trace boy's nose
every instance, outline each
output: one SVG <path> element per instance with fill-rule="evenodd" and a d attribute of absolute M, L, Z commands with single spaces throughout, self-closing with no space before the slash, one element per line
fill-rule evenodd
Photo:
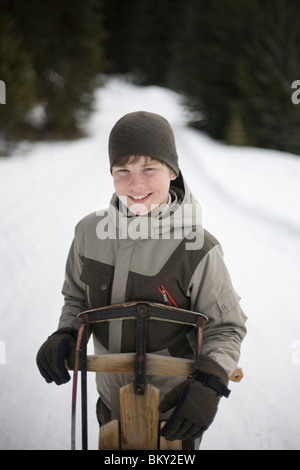
<path fill-rule="evenodd" d="M 139 189 L 143 187 L 143 179 L 141 175 L 136 174 L 132 174 L 130 180 L 129 185 L 130 189 L 135 189 L 135 190 Z"/>

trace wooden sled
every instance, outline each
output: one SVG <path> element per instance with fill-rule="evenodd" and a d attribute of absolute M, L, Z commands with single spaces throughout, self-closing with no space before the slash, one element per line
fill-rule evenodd
<path fill-rule="evenodd" d="M 114 420 L 100 427 L 99 438 L 99 450 L 182 450 L 182 441 L 169 441 L 160 435 L 160 430 L 164 423 L 159 421 L 159 413 L 160 393 L 158 389 L 146 383 L 146 376 L 151 375 L 187 377 L 192 375 L 194 368 L 194 360 L 190 360 L 179 358 L 146 353 L 147 320 L 152 319 L 175 322 L 192 325 L 197 328 L 198 341 L 196 354 L 201 354 L 202 342 L 202 331 L 204 324 L 209 320 L 203 315 L 198 313 L 149 302 L 131 302 L 88 311 L 78 315 L 82 322 L 78 337 L 73 381 L 72 424 L 72 449 L 75 449 L 75 419 L 77 376 L 80 350 L 81 367 L 82 401 L 82 449 L 87 451 L 87 424 L 86 371 L 128 374 L 135 374 L 135 382 L 120 388 L 120 421 Z M 135 318 L 137 322 L 136 353 L 114 354 L 109 354 L 98 356 L 86 356 L 86 326 L 94 323 L 116 319 L 121 319 L 125 320 Z M 243 371 L 239 368 L 231 375 L 230 380 L 238 383 L 243 377 Z"/>
<path fill-rule="evenodd" d="M 120 413 L 121 421 L 114 420 L 100 427 L 99 440 L 99 450 L 106 450 L 119 449 L 126 450 L 181 450 L 182 446 L 181 441 L 168 441 L 161 436 L 159 431 L 163 423 L 159 423 L 159 415 L 158 408 L 160 401 L 160 394 L 159 390 L 151 385 L 147 384 L 143 395 L 138 395 L 134 393 L 134 384 L 130 384 L 120 388 Z"/>

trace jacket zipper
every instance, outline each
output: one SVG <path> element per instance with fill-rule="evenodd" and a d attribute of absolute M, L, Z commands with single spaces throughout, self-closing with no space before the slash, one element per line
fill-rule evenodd
<path fill-rule="evenodd" d="M 158 289 L 162 295 L 164 300 L 165 304 L 168 305 L 176 307 L 178 307 L 177 303 L 175 301 L 171 296 L 167 290 L 163 285 L 162 285 L 158 287 Z"/>

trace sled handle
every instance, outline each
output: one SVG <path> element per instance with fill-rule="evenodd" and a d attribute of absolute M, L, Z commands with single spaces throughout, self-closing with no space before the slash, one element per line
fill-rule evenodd
<path fill-rule="evenodd" d="M 187 377 L 192 375 L 194 371 L 194 360 L 147 353 L 146 356 L 147 366 L 146 375 L 170 376 Z M 102 372 L 126 374 L 134 374 L 136 353 L 122 353 L 120 354 L 104 354 L 99 356 L 93 355 L 87 355 L 86 370 L 93 372 Z M 230 380 L 234 382 L 240 382 L 243 377 L 243 370 L 239 367 L 230 375 Z"/>

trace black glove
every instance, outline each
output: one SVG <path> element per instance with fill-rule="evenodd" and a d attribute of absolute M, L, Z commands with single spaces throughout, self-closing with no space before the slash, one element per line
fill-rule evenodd
<path fill-rule="evenodd" d="M 65 365 L 65 361 L 67 358 L 67 363 L 70 368 L 74 368 L 75 361 L 76 343 L 78 331 L 72 328 L 61 328 L 51 335 L 45 342 L 38 351 L 36 361 L 40 372 L 48 384 L 54 381 L 58 385 L 66 383 L 70 380 L 70 375 L 67 370 Z"/>
<path fill-rule="evenodd" d="M 176 406 L 172 414 L 161 431 L 161 435 L 171 441 L 177 439 L 181 440 L 194 439 L 200 437 L 213 421 L 217 411 L 219 401 L 222 395 L 228 397 L 230 392 L 227 388 L 228 380 L 228 376 L 225 370 L 216 362 L 212 359 L 206 356 L 200 356 L 196 359 L 195 368 L 195 372 L 192 377 L 177 386 L 166 394 L 159 407 L 159 411 L 163 413 Z"/>

